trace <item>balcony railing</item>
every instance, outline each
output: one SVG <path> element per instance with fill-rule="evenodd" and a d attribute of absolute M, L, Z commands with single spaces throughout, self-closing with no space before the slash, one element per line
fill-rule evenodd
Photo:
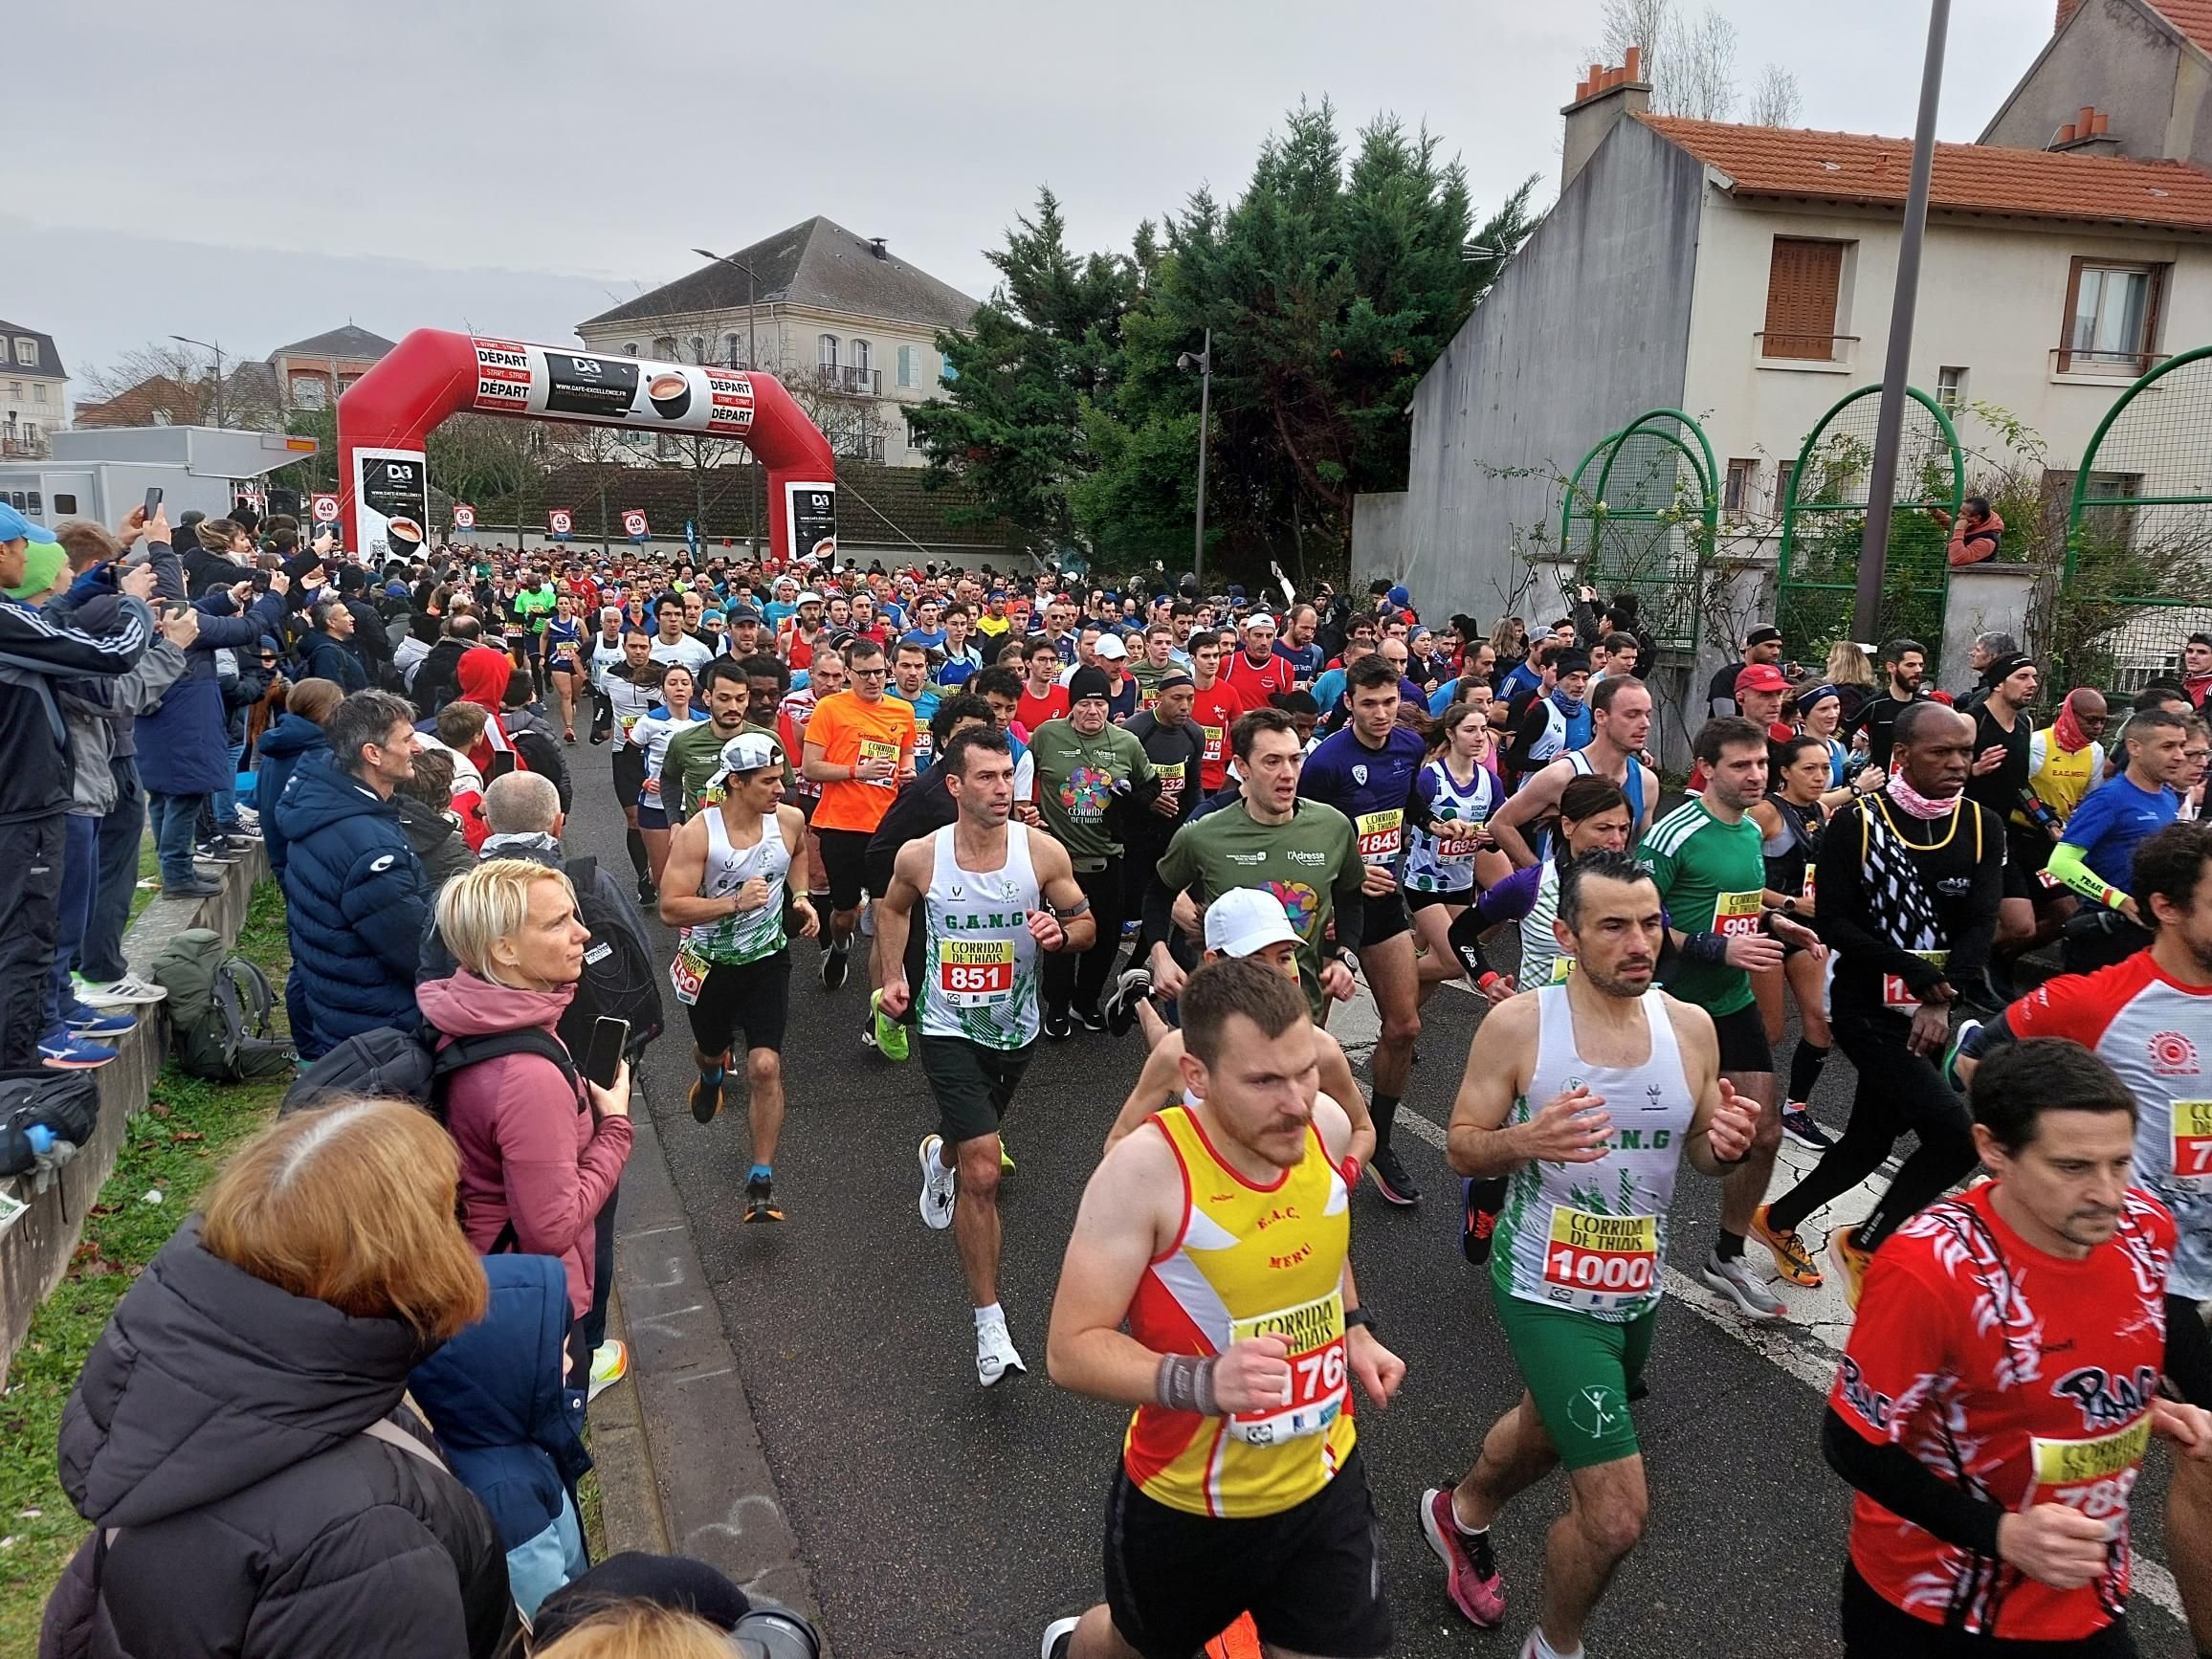
<path fill-rule="evenodd" d="M 821 390 L 847 395 L 881 397 L 882 371 L 850 365 L 817 365 L 814 385 Z"/>
<path fill-rule="evenodd" d="M 2103 351 L 2080 349 L 2059 346 L 2048 354 L 2052 373 L 2096 376 L 2121 380 L 2134 380 L 2168 359 L 2169 354 L 2145 351 Z"/>
<path fill-rule="evenodd" d="M 885 437 L 879 433 L 840 438 L 834 445 L 835 453 L 840 458 L 883 463 L 885 456 Z"/>
<path fill-rule="evenodd" d="M 44 459 L 51 453 L 44 435 L 34 438 L 26 438 L 15 432 L 0 433 L 0 458 L 18 459 Z"/>
<path fill-rule="evenodd" d="M 1757 356 L 1763 362 L 1847 365 L 1852 361 L 1859 336 L 1760 332 L 1754 335 Z"/>

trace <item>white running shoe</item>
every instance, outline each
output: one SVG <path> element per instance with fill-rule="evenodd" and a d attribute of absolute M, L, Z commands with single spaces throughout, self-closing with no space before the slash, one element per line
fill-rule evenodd
<path fill-rule="evenodd" d="M 977 1326 L 977 1369 L 980 1382 L 985 1387 L 995 1385 L 1011 1370 L 1026 1372 L 1026 1365 L 1012 1342 L 1006 1326 L 1002 1318 L 985 1322 Z"/>
<path fill-rule="evenodd" d="M 1724 1260 L 1711 1253 L 1700 1274 L 1708 1287 L 1736 1304 L 1740 1311 L 1756 1318 L 1778 1319 L 1786 1316 L 1786 1306 L 1770 1292 L 1759 1276 L 1752 1271 L 1746 1258 L 1740 1256 Z"/>
<path fill-rule="evenodd" d="M 957 1196 L 957 1169 L 944 1167 L 940 1160 L 941 1137 L 933 1133 L 922 1138 L 918 1153 L 922 1181 L 918 1204 L 919 1212 L 926 1225 L 934 1229 L 942 1230 L 950 1226 Z"/>
<path fill-rule="evenodd" d="M 1073 1635 L 1080 1622 L 1078 1617 L 1067 1617 L 1052 1622 L 1045 1628 L 1040 1650 L 1041 1659 L 1065 1659 L 1072 1648 Z"/>
<path fill-rule="evenodd" d="M 105 984 L 79 979 L 75 983 L 75 993 L 78 1000 L 91 1006 L 102 1008 L 154 1004 L 165 1000 L 167 994 L 166 987 L 144 981 L 127 972 L 122 978 Z"/>

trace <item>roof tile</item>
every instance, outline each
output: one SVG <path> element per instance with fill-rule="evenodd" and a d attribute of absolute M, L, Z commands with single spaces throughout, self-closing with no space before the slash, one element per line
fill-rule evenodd
<path fill-rule="evenodd" d="M 1938 144 L 1933 166 L 1930 206 L 1944 210 L 2212 232 L 2212 174 L 2186 163 L 1973 144 Z M 1723 123 L 1648 115 L 1637 118 L 1680 147 L 1729 176 L 1737 194 L 1792 197 L 1825 201 L 1903 205 L 1910 179 L 1913 144 L 1906 139 Z M 2212 0 L 2196 1 L 2212 24 Z"/>

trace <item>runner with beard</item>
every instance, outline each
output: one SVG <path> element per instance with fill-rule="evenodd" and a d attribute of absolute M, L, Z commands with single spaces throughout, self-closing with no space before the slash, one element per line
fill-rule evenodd
<path fill-rule="evenodd" d="M 1478 1025 L 1449 1128 L 1448 1161 L 1461 1176 L 1510 1181 L 1491 1262 L 1492 1300 L 1526 1386 L 1519 1402 L 1491 1427 L 1476 1465 L 1456 1487 L 1424 1493 L 1422 1531 L 1447 1569 L 1449 1597 L 1471 1622 L 1492 1627 L 1503 1620 L 1506 1599 L 1490 1530 L 1507 1503 L 1559 1464 L 1567 1470 L 1571 1504 L 1548 1535 L 1538 1616 L 1520 1650 L 1523 1659 L 1574 1659 L 1608 1580 L 1641 1537 L 1648 1506 L 1646 1476 L 1629 1403 L 1651 1349 L 1673 1185 L 1684 1159 L 1704 1175 L 1725 1177 L 1742 1165 L 1753 1145 L 1761 1109 L 1725 1081 L 1713 1018 L 1655 987 L 1654 974 L 1669 929 L 1652 874 L 1624 853 L 1592 852 L 1561 871 L 1556 933 L 1578 965 L 1566 980 L 1500 1004 Z"/>
<path fill-rule="evenodd" d="M 651 874 L 649 852 L 639 826 L 639 805 L 646 778 L 646 752 L 643 744 L 632 740 L 636 725 L 657 705 L 663 665 L 652 660 L 650 635 L 632 629 L 622 634 L 620 657 L 600 653 L 592 664 L 595 713 L 589 736 L 593 745 L 610 741 L 613 785 L 627 821 L 627 847 L 636 878 L 639 902 L 652 906 L 658 896 Z"/>

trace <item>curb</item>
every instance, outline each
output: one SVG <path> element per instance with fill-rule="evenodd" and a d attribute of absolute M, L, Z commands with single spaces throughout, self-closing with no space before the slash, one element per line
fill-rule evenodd
<path fill-rule="evenodd" d="M 821 1609 L 763 1449 L 739 1368 L 642 1095 L 632 1093 L 633 1147 L 622 1180 L 615 1233 L 615 1281 L 609 1307 L 609 1332 L 630 1344 L 630 1373 L 589 1406 L 592 1452 L 598 1464 L 608 1547 L 686 1555 L 717 1567 L 748 1592 L 799 1611 L 823 1627 Z"/>

